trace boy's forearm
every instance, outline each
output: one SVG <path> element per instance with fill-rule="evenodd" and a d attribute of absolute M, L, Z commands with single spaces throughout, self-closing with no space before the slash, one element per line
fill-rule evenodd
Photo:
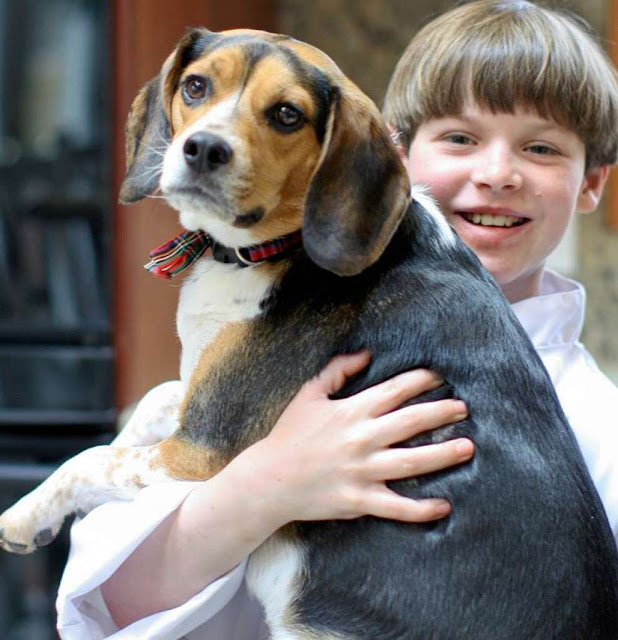
<path fill-rule="evenodd" d="M 262 503 L 255 503 L 256 486 L 249 487 L 248 477 L 242 466 L 232 464 L 210 480 L 201 484 L 192 491 L 180 507 L 166 518 L 102 586 L 102 594 L 112 617 L 117 625 L 122 628 L 149 615 L 179 606 L 201 591 L 206 586 L 237 565 L 284 523 L 271 518 L 271 511 Z"/>

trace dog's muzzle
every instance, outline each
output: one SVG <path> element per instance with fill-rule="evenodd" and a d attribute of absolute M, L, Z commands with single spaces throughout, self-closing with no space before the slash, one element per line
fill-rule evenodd
<path fill-rule="evenodd" d="M 185 142 L 183 146 L 183 156 L 188 167 L 192 170 L 198 173 L 210 173 L 231 162 L 233 155 L 233 151 L 229 144 L 221 137 L 211 133 L 203 132 L 197 132 L 190 136 Z"/>

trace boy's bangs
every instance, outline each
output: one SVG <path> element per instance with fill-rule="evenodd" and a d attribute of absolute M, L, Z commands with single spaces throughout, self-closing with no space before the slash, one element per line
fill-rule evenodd
<path fill-rule="evenodd" d="M 541 115 L 575 132 L 586 145 L 588 166 L 615 163 L 618 120 L 618 88 L 615 72 L 584 27 L 569 16 L 546 12 L 526 2 L 474 3 L 439 18 L 419 32 L 397 66 L 385 99 L 384 117 L 403 134 L 403 144 L 409 145 L 419 124 L 430 119 L 460 114 L 468 100 L 494 112 L 514 113 L 518 107 L 533 107 Z"/>
<path fill-rule="evenodd" d="M 442 56 L 440 60 L 435 59 L 425 67 L 421 81 L 424 86 L 418 93 L 418 110 L 421 120 L 459 114 L 467 102 L 473 102 L 495 113 L 514 113 L 517 107 L 534 107 L 543 118 L 551 118 L 563 126 L 578 131 L 583 121 L 587 122 L 591 113 L 590 96 L 582 89 L 585 79 L 570 71 L 566 74 L 562 64 L 557 64 L 550 52 L 538 46 L 517 50 L 513 44 L 506 42 L 488 46 L 483 42 L 470 42 L 461 52 L 452 51 L 452 56 Z"/>

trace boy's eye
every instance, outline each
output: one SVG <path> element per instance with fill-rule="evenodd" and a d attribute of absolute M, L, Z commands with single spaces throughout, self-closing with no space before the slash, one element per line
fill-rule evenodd
<path fill-rule="evenodd" d="M 473 144 L 473 140 L 469 137 L 463 134 L 451 134 L 444 137 L 444 140 L 459 145 L 466 145 Z"/>
<path fill-rule="evenodd" d="M 553 148 L 547 145 L 541 144 L 535 144 L 527 147 L 527 150 L 535 154 L 542 155 L 558 155 L 558 152 Z"/>

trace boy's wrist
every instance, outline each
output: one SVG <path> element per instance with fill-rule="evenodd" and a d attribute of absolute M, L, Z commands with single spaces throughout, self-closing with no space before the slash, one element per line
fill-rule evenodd
<path fill-rule="evenodd" d="M 188 496 L 181 507 L 183 526 L 188 531 L 202 533 L 208 547 L 212 523 L 217 527 L 229 525 L 234 531 L 238 547 L 244 547 L 247 555 L 256 548 L 267 538 L 289 521 L 282 512 L 279 491 L 274 480 L 269 473 L 264 473 L 264 464 L 259 452 L 250 447 L 242 453 L 211 479 L 198 485 Z"/>
<path fill-rule="evenodd" d="M 244 524 L 249 531 L 260 532 L 266 538 L 279 529 L 290 522 L 294 517 L 286 512 L 285 506 L 290 503 L 286 496 L 289 491 L 288 485 L 282 478 L 278 478 L 276 471 L 277 466 L 275 461 L 270 460 L 269 453 L 264 447 L 263 440 L 244 451 L 227 466 L 221 473 L 221 480 L 236 493 L 234 497 L 237 504 L 241 505 L 245 516 Z"/>

